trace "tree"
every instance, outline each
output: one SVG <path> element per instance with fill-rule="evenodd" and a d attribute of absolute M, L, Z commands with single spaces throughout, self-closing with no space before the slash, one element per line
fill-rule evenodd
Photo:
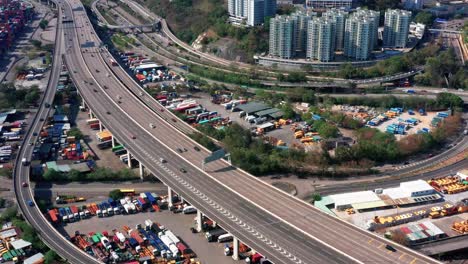
<path fill-rule="evenodd" d="M 0 222 L 12 221 L 11 220 L 16 217 L 17 213 L 18 213 L 17 208 L 16 206 L 15 206 L 7 208 L 1 215 L 0 220 Z"/>
<path fill-rule="evenodd" d="M 44 30 L 47 28 L 49 22 L 47 21 L 49 20 L 43 19 L 42 19 L 39 24 L 39 27 Z"/>
<path fill-rule="evenodd" d="M 307 103 L 314 104 L 316 103 L 316 98 L 315 93 L 314 91 L 310 89 L 306 89 L 302 96 L 302 101 Z"/>
<path fill-rule="evenodd" d="M 42 42 L 38 40 L 32 39 L 30 41 L 33 46 L 38 49 L 40 49 L 42 45 Z"/>
<path fill-rule="evenodd" d="M 122 193 L 119 189 L 115 189 L 109 192 L 109 197 L 115 200 L 118 200 L 123 198 L 124 197 L 124 193 Z"/>
<path fill-rule="evenodd" d="M 76 140 L 79 140 L 83 138 L 83 134 L 82 133 L 79 129 L 80 128 L 75 127 L 73 128 L 72 128 L 67 132 L 67 136 L 71 137 L 75 137 Z"/>
<path fill-rule="evenodd" d="M 285 104 L 282 108 L 283 113 L 284 113 L 283 117 L 287 119 L 291 119 L 295 118 L 296 114 L 291 105 L 289 104 Z"/>
<path fill-rule="evenodd" d="M 51 250 L 48 250 L 44 256 L 44 263 L 47 264 L 51 264 L 56 262 L 54 261 L 58 259 L 58 255 L 55 251 Z"/>
<path fill-rule="evenodd" d="M 313 201 L 318 201 L 322 200 L 322 198 L 320 194 L 318 193 L 313 193 L 312 197 Z"/>
<path fill-rule="evenodd" d="M 61 180 L 62 178 L 62 173 L 59 172 L 54 169 L 48 169 L 43 175 L 43 179 L 47 181 L 52 181 Z"/>
<path fill-rule="evenodd" d="M 463 99 L 458 96 L 454 94 L 444 92 L 442 93 L 437 94 L 436 103 L 439 106 L 445 108 L 451 107 L 452 109 L 455 107 L 463 107 L 464 103 Z"/>
<path fill-rule="evenodd" d="M 415 16 L 414 21 L 417 23 L 421 23 L 426 25 L 427 26 L 431 26 L 434 20 L 434 16 L 429 12 L 424 11 L 420 12 Z"/>

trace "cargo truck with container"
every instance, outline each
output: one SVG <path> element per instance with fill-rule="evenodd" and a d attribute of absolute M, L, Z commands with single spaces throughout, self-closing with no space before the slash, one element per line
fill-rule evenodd
<path fill-rule="evenodd" d="M 218 228 L 213 230 L 212 230 L 205 233 L 205 237 L 208 241 L 209 242 L 213 242 L 217 240 L 219 236 L 226 234 L 228 233 L 224 230 L 220 228 Z"/>

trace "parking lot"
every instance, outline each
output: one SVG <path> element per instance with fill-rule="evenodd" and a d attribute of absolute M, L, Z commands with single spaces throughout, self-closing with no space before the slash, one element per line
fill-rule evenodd
<path fill-rule="evenodd" d="M 432 119 L 438 114 L 435 112 L 427 112 L 427 115 L 421 115 L 417 113 L 414 115 L 410 115 L 407 111 L 394 118 L 389 119 L 386 121 L 381 123 L 380 125 L 376 126 L 376 128 L 383 132 L 385 132 L 387 128 L 390 124 L 397 123 L 399 118 L 406 120 L 411 118 L 415 118 L 419 120 L 417 124 L 418 125 L 413 126 L 408 130 L 406 130 L 406 134 L 402 135 L 395 134 L 396 139 L 399 140 L 407 135 L 414 134 L 416 134 L 418 130 L 422 130 L 420 129 L 425 128 L 431 129 L 431 123 Z"/>
<path fill-rule="evenodd" d="M 208 243 L 203 233 L 199 233 L 195 234 L 191 233 L 190 229 L 193 225 L 195 215 L 174 214 L 168 211 L 164 211 L 155 213 L 147 212 L 130 215 L 116 215 L 109 218 L 100 218 L 96 217 L 65 225 L 61 231 L 71 237 L 78 231 L 82 233 L 99 232 L 106 231 L 111 232 L 114 228 L 122 232 L 122 227 L 125 225 L 134 228 L 136 224 L 144 224 L 145 219 L 149 219 L 160 224 L 173 231 L 179 237 L 197 254 L 197 258 L 204 264 L 228 264 L 239 263 L 231 258 L 224 256 L 222 243 Z"/>

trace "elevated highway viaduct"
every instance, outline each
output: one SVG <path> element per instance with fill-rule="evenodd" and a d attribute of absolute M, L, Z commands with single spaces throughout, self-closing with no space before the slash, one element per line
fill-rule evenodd
<path fill-rule="evenodd" d="M 120 67 L 112 67 L 107 64 L 110 54 L 103 48 L 92 27 L 80 2 L 73 0 L 69 0 L 73 15 L 73 25 L 66 29 L 68 51 L 65 56 L 66 62 L 82 96 L 92 110 L 102 122 L 126 147 L 136 159 L 172 189 L 243 242 L 257 250 L 276 263 L 437 263 L 436 261 L 363 230 L 341 220 L 323 213 L 306 203 L 278 190 L 237 168 L 230 166 L 223 160 L 219 160 L 206 166 L 206 171 L 201 170 L 201 161 L 210 153 L 180 131 L 185 125 L 166 111 L 160 112 L 163 108 L 154 101 L 144 103 L 145 94 L 133 93 L 139 86 L 126 75 L 120 75 Z M 385 244 L 392 244 L 398 251 L 392 253 L 385 249 Z M 176 148 L 184 148 L 188 150 L 179 154 Z M 168 163 L 162 163 L 159 158 L 164 158 Z M 196 145 L 201 151 L 193 150 Z M 154 124 L 154 128 L 149 127 L 150 122 Z"/>

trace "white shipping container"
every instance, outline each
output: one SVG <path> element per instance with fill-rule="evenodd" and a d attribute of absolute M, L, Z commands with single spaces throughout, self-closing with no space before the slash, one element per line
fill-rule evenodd
<path fill-rule="evenodd" d="M 173 231 L 167 230 L 165 233 L 166 236 L 175 244 L 179 243 L 181 241 L 171 232 Z"/>

